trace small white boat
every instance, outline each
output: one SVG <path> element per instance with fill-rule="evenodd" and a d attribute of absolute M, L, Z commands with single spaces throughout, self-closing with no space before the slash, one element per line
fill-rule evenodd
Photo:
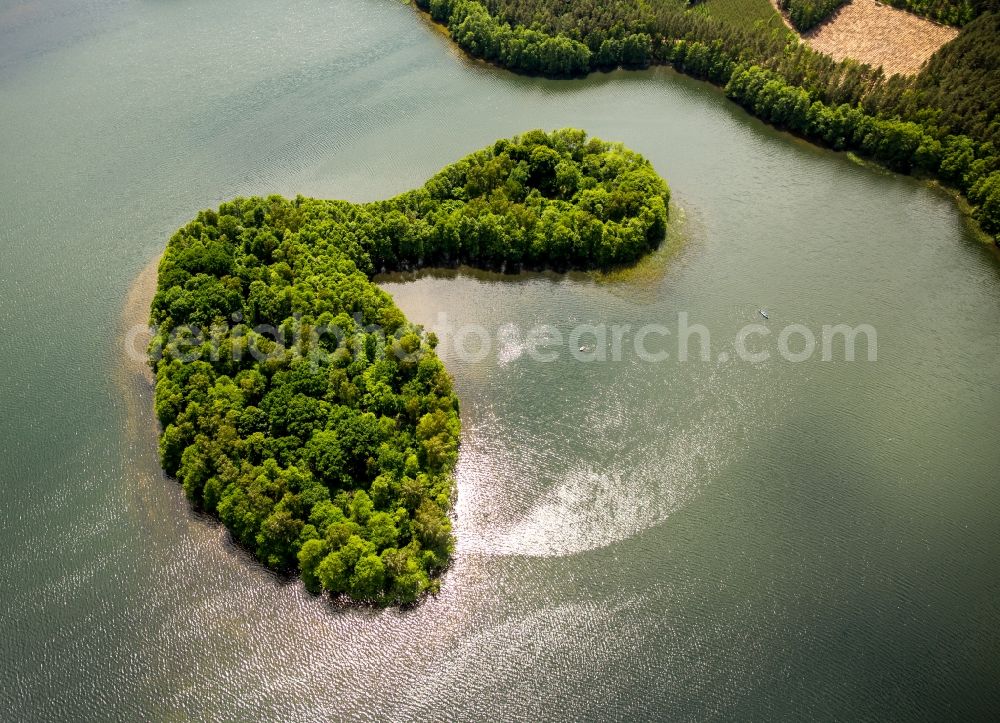
<path fill-rule="evenodd" d="M 766 309 L 760 309 L 759 312 L 762 317 L 766 319 L 770 318 Z"/>

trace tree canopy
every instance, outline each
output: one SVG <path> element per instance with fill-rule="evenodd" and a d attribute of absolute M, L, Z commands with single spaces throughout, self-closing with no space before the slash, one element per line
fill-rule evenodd
<path fill-rule="evenodd" d="M 300 572 L 306 588 L 379 604 L 407 603 L 438 587 L 437 575 L 447 566 L 454 545 L 450 519 L 459 436 L 459 407 L 450 378 L 434 351 L 436 338 L 410 322 L 371 278 L 380 271 L 466 263 L 494 269 L 607 267 L 632 262 L 656 246 L 664 237 L 669 193 L 666 185 L 644 158 L 623 147 L 569 128 L 549 134 L 537 130 L 499 141 L 443 169 L 421 188 L 385 201 L 363 204 L 304 198 L 240 198 L 203 212 L 171 237 L 161 261 L 150 319 L 157 330 L 149 348 L 156 376 L 155 411 L 162 428 L 159 445 L 163 470 L 179 480 L 192 503 L 219 518 L 237 541 L 271 569 Z"/>
<path fill-rule="evenodd" d="M 889 4 L 929 18 L 940 23 L 958 26 L 963 26 L 983 13 L 1000 11 L 1000 2 L 996 0 L 887 0 Z"/>
<path fill-rule="evenodd" d="M 787 12 L 791 22 L 799 32 L 808 31 L 828 18 L 838 8 L 847 0 L 779 0 L 780 7 Z"/>

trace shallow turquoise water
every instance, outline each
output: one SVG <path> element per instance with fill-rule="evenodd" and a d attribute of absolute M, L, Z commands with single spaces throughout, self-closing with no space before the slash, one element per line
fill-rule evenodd
<path fill-rule="evenodd" d="M 276 5 L 256 2 L 0 2 L 0 333 L 0 452 L 2 456 L 0 706 L 5 718 L 287 718 L 926 717 L 982 713 L 999 704 L 1000 431 L 1000 269 L 995 256 L 972 238 L 950 198 L 911 179 L 879 173 L 765 128 L 707 86 L 668 72 L 615 73 L 567 83 L 520 78 L 464 60 L 408 7 L 386 0 Z M 486 326 L 670 323 L 682 310 L 712 331 L 712 362 L 649 364 L 628 354 L 617 364 L 533 363 L 516 343 L 476 363 L 443 352 L 462 400 L 464 430 L 457 511 L 459 553 L 439 596 L 409 611 L 340 610 L 265 572 L 229 545 L 221 528 L 191 512 L 177 486 L 158 472 L 148 389 L 121 357 L 121 322 L 129 286 L 174 229 L 201 208 L 233 196 L 273 192 L 368 200 L 415 187 L 441 166 L 501 135 L 568 124 L 624 143 L 648 156 L 672 186 L 682 244 L 622 276 L 500 278 L 468 272 L 384 281 L 410 317 L 433 327 L 441 311 L 454 323 Z M 769 306 L 774 324 L 870 324 L 878 331 L 878 362 L 715 362 L 759 306 Z"/>

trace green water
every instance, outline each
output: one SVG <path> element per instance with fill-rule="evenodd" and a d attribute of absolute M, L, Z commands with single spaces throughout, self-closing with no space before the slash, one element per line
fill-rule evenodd
<path fill-rule="evenodd" d="M 317 3 L 0 0 L 0 483 L 4 495 L 0 527 L 0 718 L 12 719 L 353 718 L 929 718 L 982 716 L 1000 707 L 1000 430 L 1000 263 L 970 233 L 951 199 L 911 179 L 876 172 L 773 131 L 747 116 L 710 87 L 668 72 L 614 73 L 571 83 L 526 79 L 467 62 L 409 8 L 389 0 Z M 229 544 L 222 528 L 190 511 L 177 485 L 158 473 L 149 388 L 121 358 L 122 315 L 135 319 L 127 291 L 173 230 L 200 209 L 232 196 L 276 192 L 368 201 L 416 186 L 442 165 L 501 136 L 570 124 L 625 143 L 647 156 L 672 185 L 679 243 L 633 271 L 610 278 L 541 276 L 507 279 L 468 272 L 384 281 L 409 317 L 433 327 L 441 311 L 455 324 L 541 325 L 673 323 L 680 311 L 711 330 L 713 362 L 650 364 L 628 354 L 615 363 L 533 362 L 516 343 L 477 362 L 443 350 L 462 400 L 464 435 L 458 474 L 457 555 L 439 596 L 412 610 L 341 610 L 269 574 Z M 764 305 L 774 325 L 871 324 L 878 332 L 877 362 L 719 363 L 714 358 Z"/>

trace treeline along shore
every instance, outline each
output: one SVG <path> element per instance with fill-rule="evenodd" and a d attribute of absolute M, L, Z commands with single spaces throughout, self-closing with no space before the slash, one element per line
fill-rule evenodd
<path fill-rule="evenodd" d="M 961 18 L 967 21 L 958 36 L 939 50 L 917 75 L 885 76 L 882 70 L 850 60 L 837 61 L 811 49 L 785 28 L 722 22 L 672 0 L 633 3 L 615 0 L 415 0 L 416 5 L 447 28 L 452 39 L 469 54 L 519 73 L 565 78 L 618 67 L 640 68 L 659 63 L 723 87 L 729 97 L 765 121 L 837 150 L 854 150 L 896 171 L 928 175 L 964 194 L 980 227 L 1000 245 L 1000 16 L 993 1 L 970 5 Z"/>

